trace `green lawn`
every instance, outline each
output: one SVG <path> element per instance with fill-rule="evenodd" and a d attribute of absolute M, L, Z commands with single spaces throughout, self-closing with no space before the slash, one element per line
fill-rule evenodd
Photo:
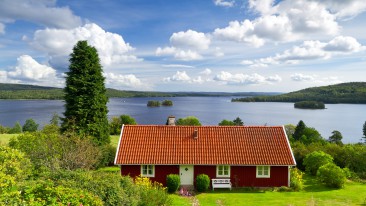
<path fill-rule="evenodd" d="M 111 145 L 113 145 L 117 147 L 118 145 L 119 137 L 121 136 L 117 135 L 112 135 L 110 136 L 111 140 Z"/>
<path fill-rule="evenodd" d="M 296 206 L 309 205 L 326 206 L 330 205 L 335 206 L 350 206 L 355 205 L 362 206 L 366 206 L 366 184 L 351 182 L 347 182 L 343 189 L 335 190 L 327 188 L 317 184 L 315 180 L 310 178 L 306 178 L 304 191 L 298 192 L 286 192 L 262 191 L 248 191 L 248 189 L 233 189 L 231 192 L 226 189 L 222 189 L 218 191 L 202 193 L 195 196 L 201 206 L 210 206 L 223 205 L 227 206 L 236 205 L 263 205 Z M 195 198 L 180 197 L 177 195 L 171 195 L 174 205 L 191 205 Z"/>

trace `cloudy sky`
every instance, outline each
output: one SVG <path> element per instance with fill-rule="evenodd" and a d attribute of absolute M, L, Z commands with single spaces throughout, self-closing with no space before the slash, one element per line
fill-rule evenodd
<path fill-rule="evenodd" d="M 86 40 L 97 49 L 102 64 L 107 87 L 125 90 L 183 91 L 210 91 L 243 92 L 257 91 L 268 92 L 289 92 L 309 87 L 356 81 L 365 81 L 366 73 L 366 0 L 186 0 L 182 1 L 160 0 L 77 0 L 0 0 L 0 83 L 18 83 L 64 87 L 64 74 L 68 69 L 68 59 L 73 47 L 78 40 Z"/>

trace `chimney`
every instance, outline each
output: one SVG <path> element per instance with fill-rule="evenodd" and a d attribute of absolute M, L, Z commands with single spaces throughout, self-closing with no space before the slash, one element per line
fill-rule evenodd
<path fill-rule="evenodd" d="M 171 126 L 175 126 L 175 116 L 169 116 L 167 121 L 167 125 Z"/>
<path fill-rule="evenodd" d="M 196 127 L 193 134 L 193 138 L 195 139 L 198 139 L 198 130 Z"/>

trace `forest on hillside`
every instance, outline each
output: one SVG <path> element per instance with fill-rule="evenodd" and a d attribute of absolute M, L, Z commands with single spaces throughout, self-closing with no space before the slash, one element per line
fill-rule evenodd
<path fill-rule="evenodd" d="M 277 95 L 271 96 L 259 96 L 248 98 L 236 98 L 232 99 L 232 102 L 289 102 L 310 101 L 314 101 L 328 103 L 341 103 L 362 104 L 366 104 L 366 82 L 352 82 L 348 83 L 344 83 L 333 85 L 318 87 L 314 87 L 301 90 L 284 94 Z"/>

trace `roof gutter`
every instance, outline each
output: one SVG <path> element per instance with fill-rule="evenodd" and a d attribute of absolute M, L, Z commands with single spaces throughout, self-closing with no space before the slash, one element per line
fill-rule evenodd
<path fill-rule="evenodd" d="M 121 128 L 121 131 L 119 140 L 117 148 L 115 157 L 114 164 L 117 165 L 117 159 L 119 151 L 122 138 L 122 136 L 124 128 L 124 123 Z"/>
<path fill-rule="evenodd" d="M 285 126 L 281 126 L 283 127 L 283 131 L 285 135 L 288 146 L 291 153 L 291 154 L 294 164 L 293 166 L 296 166 L 297 165 L 293 152 L 290 144 L 289 141 L 285 128 Z"/>

